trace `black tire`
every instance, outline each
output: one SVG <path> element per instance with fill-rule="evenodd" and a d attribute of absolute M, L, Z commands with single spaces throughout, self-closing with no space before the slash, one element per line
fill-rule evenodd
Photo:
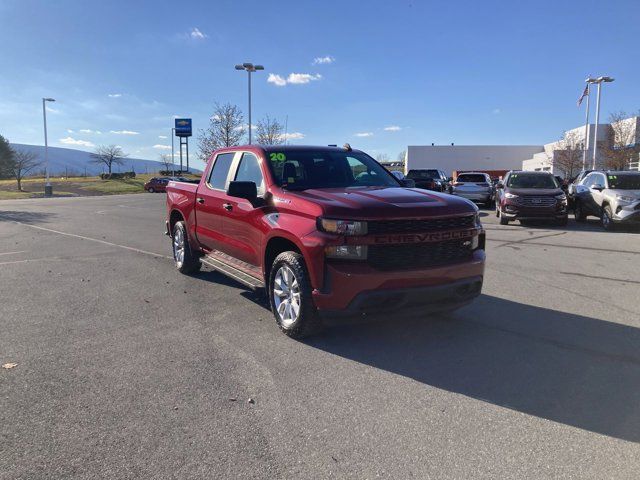
<path fill-rule="evenodd" d="M 607 231 L 615 231 L 615 224 L 613 220 L 612 221 L 613 215 L 610 205 L 605 205 L 602 210 L 601 221 L 603 228 Z"/>
<path fill-rule="evenodd" d="M 507 225 L 509 224 L 509 220 L 500 214 L 500 225 Z"/>
<path fill-rule="evenodd" d="M 566 227 L 568 224 L 568 217 L 566 217 L 562 219 L 556 221 L 556 225 L 562 227 Z"/>
<path fill-rule="evenodd" d="M 319 333 L 323 328 L 322 321 L 313 302 L 311 285 L 303 256 L 296 252 L 288 251 L 280 254 L 275 258 L 270 271 L 267 291 L 271 308 L 278 326 L 283 333 L 292 338 L 298 339 Z M 299 312 L 296 319 L 289 323 L 286 322 L 277 311 L 275 295 L 275 283 L 278 273 L 283 267 L 287 267 L 293 274 L 298 285 L 299 297 Z"/>
<path fill-rule="evenodd" d="M 193 250 L 190 246 L 185 223 L 182 221 L 177 221 L 173 228 L 171 239 L 172 241 L 172 249 L 175 265 L 179 272 L 185 274 L 190 274 L 199 271 L 201 267 L 201 262 L 197 255 L 194 254 Z M 179 259 L 179 253 L 176 242 L 182 243 L 183 251 L 182 259 Z M 181 238 L 183 242 L 179 242 Z"/>
<path fill-rule="evenodd" d="M 586 215 L 580 201 L 576 200 L 574 206 L 574 215 L 576 222 L 582 222 L 586 221 Z"/>
<path fill-rule="evenodd" d="M 155 191 L 153 187 L 149 187 L 148 190 L 149 193 L 154 193 Z"/>
<path fill-rule="evenodd" d="M 499 205 L 496 201 L 496 217 L 499 218 L 500 218 L 500 212 Z"/>

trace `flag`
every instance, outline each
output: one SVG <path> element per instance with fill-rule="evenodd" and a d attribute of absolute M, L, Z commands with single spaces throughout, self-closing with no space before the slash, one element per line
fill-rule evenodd
<path fill-rule="evenodd" d="M 580 106 L 584 98 L 584 97 L 589 95 L 589 87 L 588 83 L 585 87 L 583 92 L 579 99 L 578 99 L 577 104 L 578 108 Z"/>

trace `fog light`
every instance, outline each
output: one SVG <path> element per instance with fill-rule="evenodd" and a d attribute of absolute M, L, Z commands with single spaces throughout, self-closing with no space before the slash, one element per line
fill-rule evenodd
<path fill-rule="evenodd" d="M 325 254 L 327 258 L 354 260 L 366 260 L 367 256 L 368 250 L 366 245 L 340 245 L 336 246 L 329 246 L 325 247 Z"/>

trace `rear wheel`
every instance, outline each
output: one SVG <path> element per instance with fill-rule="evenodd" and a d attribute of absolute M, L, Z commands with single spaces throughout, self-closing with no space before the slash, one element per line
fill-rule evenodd
<path fill-rule="evenodd" d="M 154 191 L 155 191 L 153 187 L 149 187 L 148 190 L 149 193 L 154 193 Z"/>
<path fill-rule="evenodd" d="M 199 271 L 201 267 L 201 263 L 198 257 L 194 253 L 189 243 L 185 223 L 182 221 L 178 221 L 174 226 L 172 234 L 172 247 L 174 260 L 176 268 L 183 274 L 189 274 Z"/>
<path fill-rule="evenodd" d="M 502 215 L 500 211 L 500 216 L 499 214 L 500 220 L 500 225 L 507 225 L 509 224 L 509 220 Z"/>
<path fill-rule="evenodd" d="M 311 292 L 311 286 L 303 256 L 296 252 L 288 251 L 280 254 L 276 257 L 272 265 L 269 277 L 268 290 L 272 312 L 280 329 L 287 335 L 293 338 L 302 338 L 315 334 L 322 330 L 322 322 L 313 303 Z"/>
<path fill-rule="evenodd" d="M 584 222 L 586 219 L 586 215 L 583 206 L 582 206 L 580 201 L 576 200 L 575 202 L 574 209 L 574 216 L 576 221 L 579 222 Z"/>
<path fill-rule="evenodd" d="M 611 231 L 615 230 L 615 224 L 612 218 L 613 216 L 611 208 L 609 205 L 605 205 L 602 210 L 601 221 L 603 228 L 607 231 Z"/>

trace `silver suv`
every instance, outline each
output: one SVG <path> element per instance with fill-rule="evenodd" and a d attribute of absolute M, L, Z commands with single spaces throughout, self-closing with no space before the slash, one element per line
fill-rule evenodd
<path fill-rule="evenodd" d="M 574 212 L 576 221 L 584 221 L 588 215 L 593 215 L 601 218 L 602 225 L 605 230 L 613 230 L 617 224 L 635 224 L 640 226 L 640 172 L 622 171 L 614 171 L 598 172 L 594 171 L 585 177 L 576 187 Z"/>

